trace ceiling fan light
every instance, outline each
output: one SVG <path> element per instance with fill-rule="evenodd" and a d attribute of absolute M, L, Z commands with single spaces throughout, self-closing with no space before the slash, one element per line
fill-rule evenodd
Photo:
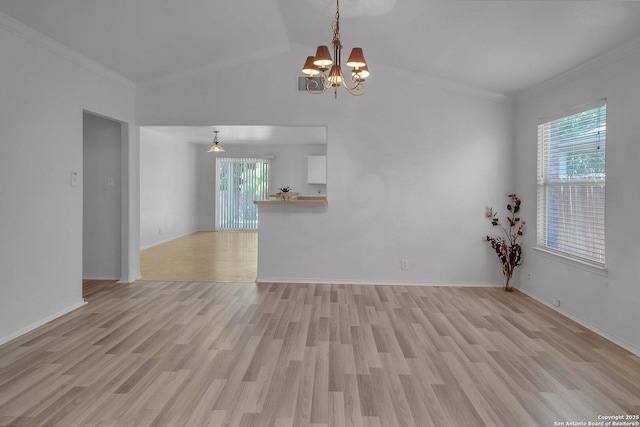
<path fill-rule="evenodd" d="M 363 53 L 362 48 L 358 47 L 354 47 L 351 52 L 347 62 L 347 65 L 351 67 L 364 67 L 366 64 Z"/>
<path fill-rule="evenodd" d="M 328 47 L 326 45 L 318 46 L 315 57 L 314 64 L 321 68 L 326 68 L 333 63 Z"/>
<path fill-rule="evenodd" d="M 317 65 L 314 64 L 314 57 L 312 56 L 308 56 L 303 67 L 302 72 L 310 76 L 314 76 L 319 74 L 320 72 Z"/>

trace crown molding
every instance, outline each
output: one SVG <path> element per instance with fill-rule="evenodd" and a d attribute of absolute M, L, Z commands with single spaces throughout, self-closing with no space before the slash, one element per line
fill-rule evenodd
<path fill-rule="evenodd" d="M 132 81 L 71 49 L 16 20 L 0 12 L 0 28 L 20 37 L 61 57 L 101 76 L 111 80 L 123 86 L 135 90 L 136 86 Z"/>
<path fill-rule="evenodd" d="M 155 87 L 207 74 L 217 70 L 249 63 L 265 59 L 271 56 L 282 54 L 287 52 L 291 49 L 289 43 L 284 43 L 268 48 L 240 57 L 209 64 L 182 72 L 176 73 L 137 84 L 137 88 L 143 89 Z"/>
<path fill-rule="evenodd" d="M 585 75 L 626 57 L 640 54 L 640 39 L 636 39 L 611 50 L 593 59 L 579 65 L 561 74 L 535 86 L 521 92 L 515 96 L 516 101 L 519 102 L 555 88 L 577 79 Z"/>

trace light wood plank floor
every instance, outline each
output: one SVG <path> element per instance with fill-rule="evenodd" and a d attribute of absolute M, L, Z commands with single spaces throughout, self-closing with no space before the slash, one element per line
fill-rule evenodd
<path fill-rule="evenodd" d="M 0 425 L 59 426 L 451 426 L 553 426 L 555 422 L 598 421 L 598 415 L 640 414 L 640 359 L 520 293 L 506 293 L 496 288 L 455 288 L 387 286 L 138 282 L 127 286 L 104 281 L 85 282 L 86 306 L 0 347 Z"/>
<path fill-rule="evenodd" d="M 219 282 L 252 282 L 256 280 L 257 274 L 257 231 L 220 231 L 218 232 L 198 232 L 146 249 L 141 251 L 140 256 L 142 280 L 167 281 L 196 281 Z"/>

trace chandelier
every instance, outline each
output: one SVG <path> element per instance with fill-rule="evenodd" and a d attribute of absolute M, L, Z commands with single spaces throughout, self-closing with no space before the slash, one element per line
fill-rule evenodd
<path fill-rule="evenodd" d="M 306 87 L 307 91 L 313 94 L 318 94 L 323 93 L 333 87 L 334 94 L 334 98 L 337 98 L 338 87 L 342 86 L 352 95 L 359 96 L 365 93 L 365 87 L 364 82 L 369 73 L 362 49 L 358 47 L 353 48 L 346 64 L 352 68 L 350 79 L 351 83 L 347 83 L 341 67 L 341 54 L 342 46 L 340 41 L 339 12 L 339 0 L 336 0 L 336 11 L 335 20 L 332 25 L 333 33 L 332 45 L 334 54 L 332 59 L 328 47 L 325 45 L 318 46 L 315 56 L 309 56 L 306 60 L 302 72 L 307 75 L 307 82 Z"/>
<path fill-rule="evenodd" d="M 220 145 L 219 147 L 218 137 L 218 133 L 221 131 L 216 131 L 218 130 L 214 131 L 215 134 L 213 142 L 208 152 L 225 152 L 225 151 Z"/>

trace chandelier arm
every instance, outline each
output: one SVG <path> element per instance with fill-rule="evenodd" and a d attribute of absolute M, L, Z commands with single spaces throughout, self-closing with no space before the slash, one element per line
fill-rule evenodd
<path fill-rule="evenodd" d="M 328 71 L 321 74 L 321 78 L 320 79 L 322 83 L 322 85 L 326 88 L 324 89 L 328 89 L 333 86 L 332 85 L 329 79 L 329 74 L 330 70 L 328 70 Z"/>
<path fill-rule="evenodd" d="M 315 80 L 312 80 L 307 83 L 306 88 L 309 93 L 315 94 L 319 94 L 323 93 L 327 90 L 332 86 L 328 81 L 326 73 L 323 72 L 317 76 Z M 318 82 L 319 79 L 319 84 Z"/>
<path fill-rule="evenodd" d="M 360 96 L 364 94 L 366 90 L 365 84 L 361 82 L 352 87 L 347 86 L 345 82 L 343 80 L 343 86 L 347 91 L 349 93 L 352 95 L 356 96 Z"/>
<path fill-rule="evenodd" d="M 354 84 L 353 86 L 349 86 L 346 81 L 346 79 L 343 79 L 342 84 L 343 87 L 353 94 L 354 91 L 362 91 L 363 94 L 365 90 L 365 87 L 364 80 L 357 79 L 354 75 L 351 79 Z"/>

